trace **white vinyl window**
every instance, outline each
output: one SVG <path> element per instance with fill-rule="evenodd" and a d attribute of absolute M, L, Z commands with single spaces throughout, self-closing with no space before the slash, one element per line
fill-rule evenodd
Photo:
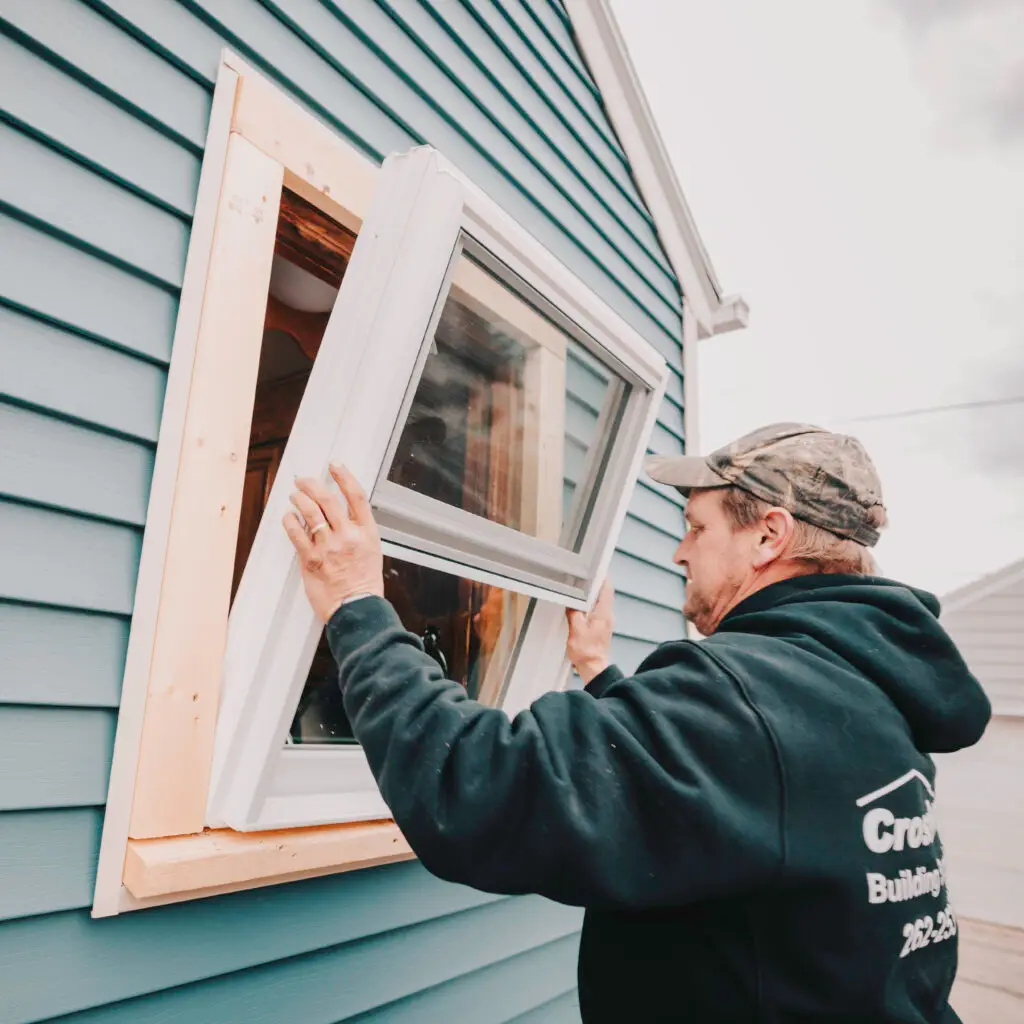
<path fill-rule="evenodd" d="M 566 680 L 565 608 L 587 608 L 606 573 L 649 433 L 661 401 L 667 369 L 659 355 L 534 239 L 429 147 L 386 159 L 336 294 L 286 442 L 269 469 L 250 453 L 249 471 L 259 476 L 265 508 L 250 546 L 236 561 L 237 590 L 231 606 L 207 816 L 208 824 L 245 831 L 377 819 L 389 816 L 346 719 L 323 631 L 305 599 L 293 550 L 280 525 L 297 475 L 326 475 L 330 460 L 346 463 L 369 493 L 384 541 L 386 595 L 442 668 L 475 698 L 514 714 Z M 281 264 L 270 289 L 286 289 L 297 271 Z"/>

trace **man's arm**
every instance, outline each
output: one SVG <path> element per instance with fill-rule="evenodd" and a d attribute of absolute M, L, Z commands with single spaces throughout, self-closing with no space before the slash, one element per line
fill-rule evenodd
<path fill-rule="evenodd" d="M 582 691 L 548 694 L 514 719 L 469 699 L 461 685 L 447 680 L 383 599 L 369 599 L 342 607 L 332 618 L 327 634 L 339 665 L 346 710 L 386 801 L 414 851 L 434 874 L 485 890 L 506 893 L 534 892 L 575 905 L 637 908 L 678 904 L 727 893 L 770 877 L 780 867 L 778 777 L 762 725 L 726 675 L 692 643 L 668 645 L 629 680 L 611 667 L 590 685 L 601 697 Z"/>
<path fill-rule="evenodd" d="M 307 526 L 291 512 L 284 521 L 300 559 L 307 596 L 328 627 L 328 636 L 339 667 L 346 710 L 385 799 L 415 852 L 439 876 L 498 893 L 536 892 L 570 904 L 632 908 L 673 905 L 731 892 L 764 880 L 780 869 L 781 780 L 763 725 L 738 685 L 697 645 L 686 642 L 662 646 L 629 680 L 607 663 L 611 593 L 608 587 L 590 615 L 570 615 L 570 653 L 585 679 L 597 672 L 586 692 L 550 693 L 510 721 L 504 713 L 470 700 L 462 686 L 448 680 L 383 598 L 380 543 L 367 498 L 347 471 L 331 467 L 348 508 L 319 481 L 302 480 L 293 499 Z"/>

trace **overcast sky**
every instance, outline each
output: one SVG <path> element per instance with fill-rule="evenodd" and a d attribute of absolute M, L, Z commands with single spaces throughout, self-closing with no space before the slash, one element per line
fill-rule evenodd
<path fill-rule="evenodd" d="M 749 329 L 702 342 L 699 373 L 701 448 L 707 450 L 748 429 L 773 420 L 809 420 L 859 435 L 880 468 L 892 525 L 878 549 L 883 572 L 942 593 L 1024 555 L 1024 404 L 857 423 L 852 417 L 1024 394 L 1024 4 L 1018 0 L 772 0 L 613 0 L 614 10 L 724 290 L 742 292 L 753 310 Z"/>

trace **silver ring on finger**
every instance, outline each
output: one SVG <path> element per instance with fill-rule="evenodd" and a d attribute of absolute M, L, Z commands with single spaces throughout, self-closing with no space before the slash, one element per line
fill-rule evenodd
<path fill-rule="evenodd" d="M 309 530 L 309 537 L 312 538 L 319 532 L 329 528 L 329 523 L 325 520 Z"/>

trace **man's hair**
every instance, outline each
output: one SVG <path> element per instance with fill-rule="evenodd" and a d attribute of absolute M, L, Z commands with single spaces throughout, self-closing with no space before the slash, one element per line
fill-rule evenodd
<path fill-rule="evenodd" d="M 877 574 L 877 566 L 869 549 L 855 541 L 844 538 L 794 517 L 794 543 L 786 558 L 801 563 L 808 573 L 870 575 Z M 731 486 L 722 489 L 721 507 L 735 530 L 752 527 L 763 518 L 773 506 L 738 487 Z M 886 514 L 883 506 L 876 506 L 872 511 L 871 525 L 879 530 L 886 525 Z"/>

